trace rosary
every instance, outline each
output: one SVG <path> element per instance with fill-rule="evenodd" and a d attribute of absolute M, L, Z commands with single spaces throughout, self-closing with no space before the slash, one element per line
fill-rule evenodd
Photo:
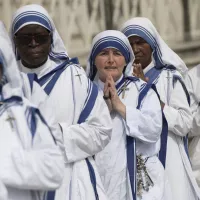
<path fill-rule="evenodd" d="M 150 187 L 152 186 L 153 188 L 154 184 L 149 175 L 147 171 L 146 166 L 145 164 L 148 158 L 144 159 L 143 159 L 141 155 L 138 155 L 137 158 L 137 195 L 142 198 L 142 192 L 143 190 L 147 192 L 148 192 Z"/>

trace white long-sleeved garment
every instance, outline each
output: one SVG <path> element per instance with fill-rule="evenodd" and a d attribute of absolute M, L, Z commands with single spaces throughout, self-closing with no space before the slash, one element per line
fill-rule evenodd
<path fill-rule="evenodd" d="M 161 73 L 156 83 L 156 87 L 158 92 L 160 96 L 161 101 L 165 103 L 164 110 L 163 109 L 168 125 L 168 141 L 167 146 L 166 169 L 166 174 L 169 181 L 169 185 L 171 189 L 172 197 L 166 194 L 165 198 L 171 200 L 181 199 L 186 200 L 190 199 L 192 200 L 197 199 L 198 191 L 194 178 L 191 172 L 191 166 L 184 147 L 183 137 L 187 135 L 191 128 L 192 117 L 187 99 L 186 94 L 180 82 L 176 81 L 173 87 L 173 76 L 176 75 L 182 79 L 181 75 L 175 70 L 166 70 L 164 69 Z M 145 74 L 154 66 L 153 62 L 143 70 Z"/>
<path fill-rule="evenodd" d="M 29 107 L 34 107 L 27 99 L 23 98 L 20 104 L 5 103 L 0 108 L 1 115 L 0 120 L 1 133 L 0 136 L 0 178 L 6 187 L 8 194 L 8 200 L 37 200 L 42 197 L 45 190 L 52 190 L 57 188 L 60 186 L 62 179 L 62 174 L 64 167 L 62 154 L 58 146 L 56 145 L 51 133 L 46 125 L 42 121 L 38 115 L 36 118 L 36 131 L 33 138 L 29 127 L 28 126 L 27 119 L 29 111 Z M 12 91 L 10 85 L 6 84 L 3 88 L 3 92 L 8 96 L 8 91 Z"/>
<path fill-rule="evenodd" d="M 77 124 L 80 114 L 83 109 L 85 101 L 88 95 L 87 91 L 90 84 L 82 68 L 74 65 L 69 65 L 59 78 L 50 94 L 48 99 L 51 103 L 51 107 L 53 110 L 56 121 L 60 126 L 62 130 L 62 137 L 64 145 L 65 167 L 63 183 L 61 187 L 56 193 L 56 200 L 76 199 L 77 200 L 82 199 L 95 200 L 94 191 L 91 182 L 85 158 L 89 158 L 90 161 L 95 171 L 97 182 L 97 190 L 99 195 L 99 199 L 106 199 L 102 185 L 94 162 L 92 156 L 99 152 L 107 145 L 110 140 L 111 134 L 111 120 L 108 109 L 101 95 L 98 94 L 94 107 L 85 123 Z M 59 64 L 49 59 L 44 65 L 35 69 L 29 69 L 23 66 L 19 60 L 19 68 L 22 72 L 29 73 L 36 73 L 39 79 L 40 78 L 55 68 Z"/>
<path fill-rule="evenodd" d="M 2 182 L 1 180 L 0 183 L 0 200 L 8 200 L 6 187 L 5 186 Z"/>
<path fill-rule="evenodd" d="M 51 131 L 36 106 L 26 99 L 22 91 L 22 83 L 20 75 L 14 55 L 12 51 L 4 25 L 0 22 L 1 35 L 0 36 L 0 61 L 2 77 L 1 78 L 1 84 L 0 97 L 1 101 L 0 112 L 0 125 L 1 129 L 0 136 L 0 180 L 6 188 L 8 197 L 9 200 L 36 200 L 43 199 L 44 193 L 47 190 L 52 190 L 58 188 L 61 184 L 63 178 L 62 174 L 64 169 L 63 158 L 62 154 L 58 146 L 55 142 Z"/>
<path fill-rule="evenodd" d="M 25 98 L 26 98 L 32 103 L 37 106 L 45 119 L 48 123 L 48 125 L 50 128 L 55 139 L 57 144 L 60 148 L 62 151 L 64 148 L 62 138 L 62 134 L 61 130 L 59 126 L 56 122 L 54 114 L 54 109 L 50 108 L 52 107 L 52 104 L 51 99 L 48 98 L 48 96 L 43 89 L 36 81 L 30 82 L 27 75 L 25 73 L 21 72 L 21 74 L 23 85 L 23 91 Z M 31 86 L 32 83 L 32 88 Z"/>
<path fill-rule="evenodd" d="M 132 198 L 127 168 L 126 145 L 126 135 L 136 138 L 136 151 L 137 155 L 141 155 L 145 158 L 149 157 L 146 163 L 147 170 L 154 183 L 154 187 L 152 187 L 148 193 L 143 193 L 142 199 L 147 200 L 152 200 L 154 199 L 159 200 L 163 199 L 164 191 L 164 170 L 156 154 L 158 154 L 160 147 L 160 138 L 162 123 L 161 108 L 157 96 L 153 90 L 150 90 L 146 96 L 142 104 L 141 110 L 136 109 L 137 105 L 139 90 L 144 82 L 140 80 L 134 83 L 129 84 L 124 99 L 120 94 L 120 99 L 126 106 L 126 121 L 119 114 L 115 113 L 111 114 L 113 124 L 113 128 L 111 141 L 102 152 L 98 153 L 95 158 L 107 195 L 110 200 L 131 200 Z M 97 84 L 101 92 L 103 91 L 104 83 L 98 80 Z"/>
<path fill-rule="evenodd" d="M 190 70 L 187 77 L 186 78 L 186 85 L 188 89 L 190 96 L 191 103 L 190 106 L 192 112 L 193 118 L 192 124 L 192 128 L 189 134 L 190 139 L 189 146 L 189 151 L 190 159 L 192 166 L 193 171 L 196 179 L 199 186 L 200 188 L 200 161 L 199 157 L 200 149 L 200 106 L 199 108 L 200 96 L 199 90 L 200 82 L 200 65 L 198 65 Z"/>

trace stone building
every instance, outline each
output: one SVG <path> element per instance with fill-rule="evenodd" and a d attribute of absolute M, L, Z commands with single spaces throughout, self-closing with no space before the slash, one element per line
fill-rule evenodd
<path fill-rule="evenodd" d="M 48 10 L 54 21 L 66 45 L 70 57 L 77 56 L 79 59 L 82 65 L 85 65 L 93 36 L 100 31 L 107 29 L 118 29 L 124 21 L 135 16 L 141 16 L 148 17 L 154 24 L 163 38 L 169 45 L 172 48 L 181 56 L 189 67 L 193 66 L 200 63 L 200 0 L 0 0 L 0 18 L 6 25 L 7 29 L 9 29 L 12 13 L 20 6 L 31 3 L 37 3 L 43 5 Z"/>

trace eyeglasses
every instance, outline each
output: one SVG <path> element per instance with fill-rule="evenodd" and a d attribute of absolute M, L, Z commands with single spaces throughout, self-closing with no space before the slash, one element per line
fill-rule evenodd
<path fill-rule="evenodd" d="M 51 33 L 47 34 L 46 34 L 30 35 L 26 34 L 28 35 L 23 34 L 25 35 L 15 35 L 14 37 L 16 41 L 17 44 L 22 45 L 29 45 L 32 41 L 34 39 L 36 43 L 41 44 L 39 45 L 46 44 L 48 42 L 51 35 Z"/>

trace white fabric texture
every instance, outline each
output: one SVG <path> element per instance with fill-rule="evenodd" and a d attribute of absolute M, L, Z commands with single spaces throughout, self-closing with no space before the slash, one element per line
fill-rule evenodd
<path fill-rule="evenodd" d="M 195 66 L 197 67 L 192 68 L 189 72 L 187 77 L 186 78 L 186 82 L 188 90 L 190 95 L 191 101 L 191 105 L 190 105 L 193 116 L 193 120 L 192 127 L 191 131 L 189 135 L 189 151 L 190 159 L 192 166 L 193 171 L 196 179 L 199 186 L 200 188 L 200 161 L 199 157 L 200 153 L 200 109 L 199 105 L 200 99 L 199 89 L 200 83 L 200 65 Z"/>
<path fill-rule="evenodd" d="M 155 67 L 159 68 L 161 63 L 162 67 L 167 67 L 167 65 L 173 65 L 177 70 L 163 69 L 157 80 L 155 80 L 156 87 L 159 94 L 161 100 L 165 105 L 163 110 L 168 123 L 168 141 L 167 145 L 166 170 L 166 175 L 169 180 L 169 184 L 165 186 L 167 190 L 171 186 L 172 197 L 168 197 L 168 192 L 165 193 L 165 199 L 174 200 L 180 199 L 185 200 L 191 199 L 192 200 L 196 200 L 200 195 L 196 182 L 192 173 L 191 166 L 184 147 L 183 137 L 187 135 L 191 128 L 192 117 L 189 106 L 186 96 L 185 92 L 181 84 L 178 80 L 173 84 L 173 76 L 175 75 L 183 79 L 181 75 L 182 73 L 186 77 L 187 68 L 184 63 L 166 44 L 162 39 L 151 22 L 146 18 L 141 18 L 136 17 L 126 22 L 122 26 L 122 30 L 128 38 L 133 35 L 141 37 L 146 40 L 150 44 L 151 42 L 151 47 L 153 50 L 153 62 L 144 70 L 145 74 L 152 68 Z"/>
<path fill-rule="evenodd" d="M 153 90 L 150 90 L 143 101 L 141 110 L 136 109 L 138 101 L 139 90 L 144 86 L 143 80 L 139 80 L 134 83 L 130 83 L 127 87 L 127 91 L 124 98 L 122 98 L 122 93 L 119 97 L 126 107 L 126 121 L 119 114 L 115 112 L 111 114 L 113 128 L 111 141 L 104 150 L 97 154 L 95 158 L 102 181 L 107 194 L 110 200 L 133 200 L 129 179 L 127 164 L 126 141 L 126 135 L 136 138 L 136 154 L 141 155 L 145 158 L 149 157 L 149 158 L 146 164 L 148 172 L 154 183 L 154 187 L 150 188 L 149 192 L 145 193 L 143 190 L 143 199 L 147 200 L 163 200 L 164 192 L 164 169 L 157 156 L 156 155 L 160 149 L 160 138 L 162 123 L 161 110 L 158 98 Z M 129 73 L 132 69 L 132 65 L 134 57 L 132 50 L 126 37 L 116 31 L 104 31 L 96 36 L 93 41 L 91 51 L 96 44 L 105 37 L 112 36 L 122 40 L 130 49 L 131 58 L 127 64 L 127 70 Z M 104 83 L 99 79 L 94 81 L 98 86 L 99 90 L 103 95 Z M 90 55 L 88 61 L 88 68 L 93 66 L 89 66 Z M 117 48 L 114 45 L 109 48 Z"/>
<path fill-rule="evenodd" d="M 0 108 L 0 125 L 1 129 L 0 140 L 0 179 L 5 186 L 7 191 L 9 200 L 37 200 L 43 197 L 45 191 L 55 189 L 59 187 L 63 177 L 62 175 L 64 167 L 62 154 L 59 148 L 55 143 L 51 132 L 46 124 L 41 119 L 37 114 L 36 119 L 36 128 L 34 137 L 33 138 L 30 126 L 31 125 L 30 114 L 30 108 L 37 109 L 34 105 L 29 102 L 23 95 L 21 78 L 20 73 L 17 68 L 17 64 L 9 41 L 7 40 L 9 36 L 3 35 L 5 36 L 0 35 L 0 56 L 3 68 L 3 73 L 6 78 L 6 81 L 3 85 L 1 95 L 2 99 L 23 99 L 18 104 L 15 100 L 13 103 L 5 102 Z M 1 26 L 1 34 L 6 33 L 5 28 Z"/>
<path fill-rule="evenodd" d="M 0 180 L 0 200 L 8 200 L 7 193 L 7 191 L 5 186 Z"/>

